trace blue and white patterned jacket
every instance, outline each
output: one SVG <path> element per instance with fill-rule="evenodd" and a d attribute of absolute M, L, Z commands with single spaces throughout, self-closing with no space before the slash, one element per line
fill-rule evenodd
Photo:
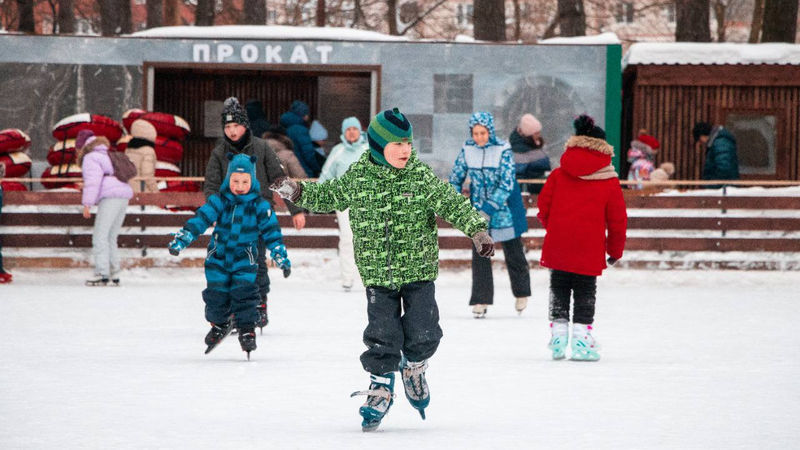
<path fill-rule="evenodd" d="M 485 213 L 490 217 L 489 232 L 493 239 L 500 242 L 509 240 L 519 236 L 514 227 L 514 219 L 508 204 L 508 200 L 516 185 L 513 155 L 509 144 L 496 137 L 493 116 L 487 112 L 477 112 L 471 117 L 469 124 L 470 130 L 479 123 L 488 129 L 490 136 L 486 145 L 479 147 L 471 137 L 466 141 L 456 160 L 449 179 L 451 185 L 460 193 L 467 175 L 470 179 L 470 201 L 476 209 Z"/>

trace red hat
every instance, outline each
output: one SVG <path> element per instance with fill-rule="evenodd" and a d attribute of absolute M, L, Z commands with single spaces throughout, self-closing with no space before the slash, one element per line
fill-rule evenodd
<path fill-rule="evenodd" d="M 650 135 L 645 134 L 641 134 L 637 137 L 637 141 L 638 140 L 651 148 L 651 149 L 656 150 L 660 148 L 660 144 L 658 140 L 654 137 Z"/>

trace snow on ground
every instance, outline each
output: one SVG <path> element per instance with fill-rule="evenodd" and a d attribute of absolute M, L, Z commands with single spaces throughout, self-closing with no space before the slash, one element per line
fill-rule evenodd
<path fill-rule="evenodd" d="M 534 270 L 531 307 L 519 317 L 514 310 L 506 272 L 495 270 L 497 301 L 485 320 L 473 320 L 467 306 L 470 271 L 444 271 L 436 285 L 445 337 L 427 372 L 433 399 L 423 422 L 401 393 L 377 433 L 362 434 L 357 410 L 364 398 L 350 399 L 350 392 L 368 387 L 358 359 L 366 319 L 364 290 L 339 291 L 336 263 L 332 260 L 313 270 L 299 267 L 289 279 L 273 277 L 269 322 L 249 363 L 232 336 L 208 356 L 203 354 L 206 329 L 200 292 L 204 286 L 202 269 L 125 270 L 122 288 L 88 288 L 81 285 L 88 270 L 16 270 L 14 283 L 0 286 L 0 314 L 4 319 L 4 340 L 0 354 L 0 448 L 328 448 L 364 449 L 519 448 L 792 448 L 800 436 L 795 420 L 800 410 L 800 363 L 791 351 L 800 314 L 796 287 L 800 277 L 796 272 L 722 272 L 609 270 L 599 279 L 596 335 L 603 345 L 601 362 L 552 361 L 546 348 L 548 272 Z"/>

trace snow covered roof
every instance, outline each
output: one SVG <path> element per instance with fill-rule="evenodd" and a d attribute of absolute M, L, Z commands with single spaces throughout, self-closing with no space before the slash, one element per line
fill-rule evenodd
<path fill-rule="evenodd" d="M 753 44 L 727 43 L 682 43 L 636 43 L 631 46 L 623 58 L 623 66 L 636 64 L 643 65 L 659 65 L 680 64 L 713 65 L 731 64 L 742 65 L 770 64 L 775 65 L 795 65 L 800 64 L 800 45 L 781 43 Z"/>
<path fill-rule="evenodd" d="M 538 41 L 538 44 L 558 44 L 581 45 L 607 45 L 620 44 L 621 42 L 615 33 L 611 32 L 607 32 L 601 34 L 588 36 L 566 37 L 557 37 Z"/>
<path fill-rule="evenodd" d="M 378 32 L 341 27 L 309 27 L 269 25 L 221 25 L 217 26 L 178 26 L 153 28 L 133 33 L 131 36 L 138 37 L 169 38 L 227 39 L 240 39 L 323 40 L 352 41 L 407 41 L 407 37 L 386 35 Z"/>

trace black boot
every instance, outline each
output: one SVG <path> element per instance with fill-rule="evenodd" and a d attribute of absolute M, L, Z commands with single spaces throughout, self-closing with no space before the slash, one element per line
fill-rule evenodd
<path fill-rule="evenodd" d="M 247 357 L 249 361 L 250 358 L 250 352 L 257 348 L 256 341 L 256 337 L 254 327 L 248 328 L 240 328 L 238 337 L 241 347 L 243 351 L 247 352 Z"/>
<path fill-rule="evenodd" d="M 260 303 L 256 306 L 259 316 L 258 320 L 257 325 L 261 330 L 263 335 L 263 328 L 269 323 L 267 309 L 267 296 L 264 296 Z"/>
<path fill-rule="evenodd" d="M 229 319 L 226 323 L 222 324 L 212 324 L 211 330 L 208 333 L 205 338 L 205 342 L 208 347 L 205 352 L 207 354 L 213 350 L 222 340 L 230 334 L 232 327 L 232 321 Z"/>

